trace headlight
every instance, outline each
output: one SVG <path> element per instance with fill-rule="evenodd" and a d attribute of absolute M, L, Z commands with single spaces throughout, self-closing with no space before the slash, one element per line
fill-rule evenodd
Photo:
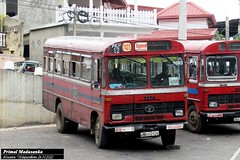
<path fill-rule="evenodd" d="M 116 114 L 112 114 L 112 120 L 122 120 L 123 117 L 121 113 L 114 113 Z"/>
<path fill-rule="evenodd" d="M 209 102 L 209 107 L 212 108 L 217 108 L 218 106 L 218 102 Z"/>
<path fill-rule="evenodd" d="M 183 109 L 176 109 L 175 112 L 175 116 L 178 117 L 184 116 L 184 112 Z"/>

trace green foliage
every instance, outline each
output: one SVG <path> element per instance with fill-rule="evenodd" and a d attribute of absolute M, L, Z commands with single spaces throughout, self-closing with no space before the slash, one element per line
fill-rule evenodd
<path fill-rule="evenodd" d="M 240 40 L 240 34 L 237 34 L 233 36 L 233 39 L 236 40 Z"/>
<path fill-rule="evenodd" d="M 214 37 L 215 40 L 223 40 L 224 38 L 224 36 L 220 33 L 217 31 Z"/>

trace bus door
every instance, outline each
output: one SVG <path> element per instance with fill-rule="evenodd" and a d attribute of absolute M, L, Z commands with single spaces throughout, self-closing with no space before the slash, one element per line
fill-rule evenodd
<path fill-rule="evenodd" d="M 186 72 L 187 80 L 187 89 L 189 97 L 189 98 L 198 99 L 199 99 L 199 92 L 198 81 L 199 77 L 198 72 L 198 61 L 199 57 L 197 56 L 195 56 L 189 55 L 187 59 L 187 74 Z"/>
<path fill-rule="evenodd" d="M 94 106 L 98 108 L 98 106 L 99 108 L 101 103 L 100 94 L 100 63 L 99 59 L 93 59 L 92 64 L 92 72 L 91 89 L 91 98 L 92 106 Z"/>

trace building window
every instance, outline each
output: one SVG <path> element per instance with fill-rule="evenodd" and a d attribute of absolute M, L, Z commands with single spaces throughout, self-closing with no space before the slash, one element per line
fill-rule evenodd
<path fill-rule="evenodd" d="M 11 17 L 18 15 L 18 0 L 6 0 L 6 14 Z"/>

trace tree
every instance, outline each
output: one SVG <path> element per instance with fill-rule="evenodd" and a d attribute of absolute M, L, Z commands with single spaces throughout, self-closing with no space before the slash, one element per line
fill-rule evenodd
<path fill-rule="evenodd" d="M 215 40 L 223 40 L 224 38 L 224 36 L 220 33 L 218 32 L 220 31 L 217 31 L 214 37 Z"/>

